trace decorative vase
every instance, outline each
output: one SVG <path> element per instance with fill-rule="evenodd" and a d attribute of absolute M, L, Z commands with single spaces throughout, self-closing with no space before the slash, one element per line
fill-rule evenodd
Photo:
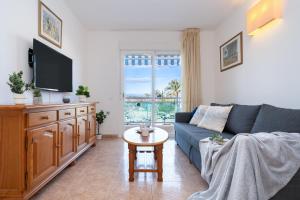
<path fill-rule="evenodd" d="M 25 94 L 18 94 L 14 93 L 13 96 L 14 94 L 14 100 L 15 104 L 24 104 L 25 103 L 25 99 L 26 99 L 24 95 Z"/>
<path fill-rule="evenodd" d="M 142 129 L 141 135 L 144 137 L 148 137 L 150 132 L 149 131 L 146 127 L 143 131 Z"/>
<path fill-rule="evenodd" d="M 78 95 L 79 99 L 79 102 L 84 102 L 82 103 L 87 102 L 87 97 L 84 95 Z"/>
<path fill-rule="evenodd" d="M 70 103 L 70 98 L 68 96 L 64 96 L 63 99 L 63 103 Z"/>
<path fill-rule="evenodd" d="M 33 97 L 33 104 L 42 104 L 42 97 Z"/>

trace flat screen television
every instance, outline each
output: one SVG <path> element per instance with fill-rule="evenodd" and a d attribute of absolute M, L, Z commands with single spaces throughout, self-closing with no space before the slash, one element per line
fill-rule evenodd
<path fill-rule="evenodd" d="M 34 83 L 36 87 L 45 90 L 64 92 L 72 92 L 72 59 L 71 59 L 64 55 L 51 48 L 35 39 L 33 41 L 33 52 L 34 58 L 33 71 Z"/>

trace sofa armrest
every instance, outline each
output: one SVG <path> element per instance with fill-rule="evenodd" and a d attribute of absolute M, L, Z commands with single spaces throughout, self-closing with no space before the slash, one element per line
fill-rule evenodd
<path fill-rule="evenodd" d="M 175 115 L 175 122 L 188 123 L 189 123 L 189 122 L 191 119 L 193 114 L 191 113 L 193 112 L 177 112 Z"/>

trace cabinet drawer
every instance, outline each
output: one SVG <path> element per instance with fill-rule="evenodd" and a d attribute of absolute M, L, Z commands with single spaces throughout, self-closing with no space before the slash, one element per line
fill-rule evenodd
<path fill-rule="evenodd" d="M 90 106 L 88 106 L 88 113 L 95 113 L 96 111 L 96 109 L 94 105 Z"/>
<path fill-rule="evenodd" d="M 39 125 L 43 124 L 57 121 L 57 112 L 55 111 L 48 111 L 46 112 L 30 113 L 29 114 L 28 120 L 28 124 L 30 127 Z"/>
<path fill-rule="evenodd" d="M 60 120 L 63 119 L 74 117 L 75 117 L 75 109 L 67 109 L 63 110 L 59 110 L 59 118 Z"/>
<path fill-rule="evenodd" d="M 88 114 L 87 113 L 87 107 L 78 107 L 80 108 L 76 108 L 76 114 L 77 116 L 82 115 Z"/>

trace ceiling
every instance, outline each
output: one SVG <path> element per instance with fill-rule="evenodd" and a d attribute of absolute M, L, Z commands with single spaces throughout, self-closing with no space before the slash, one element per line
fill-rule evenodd
<path fill-rule="evenodd" d="M 86 28 L 93 30 L 176 30 L 182 30 L 186 28 L 194 28 L 211 29 L 218 25 L 222 19 L 230 14 L 235 9 L 246 0 L 65 0 L 71 9 Z"/>

